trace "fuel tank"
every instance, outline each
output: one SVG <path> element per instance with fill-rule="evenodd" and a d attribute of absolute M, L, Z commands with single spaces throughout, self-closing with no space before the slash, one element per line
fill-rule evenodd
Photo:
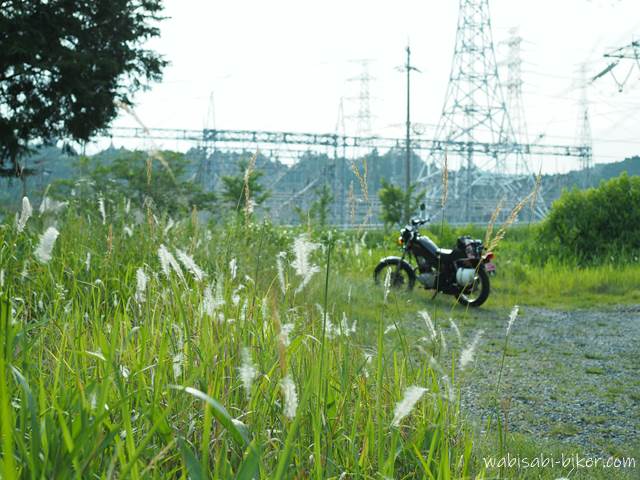
<path fill-rule="evenodd" d="M 415 255 L 424 257 L 428 260 L 437 261 L 438 257 L 438 248 L 436 244 L 429 238 L 425 236 L 420 236 L 414 241 L 413 246 L 413 252 Z"/>

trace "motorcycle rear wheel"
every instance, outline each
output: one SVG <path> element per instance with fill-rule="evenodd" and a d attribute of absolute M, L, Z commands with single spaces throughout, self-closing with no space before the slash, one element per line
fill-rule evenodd
<path fill-rule="evenodd" d="M 478 307 L 485 303 L 490 293 L 490 282 L 488 274 L 483 268 L 479 268 L 476 274 L 473 284 L 461 290 L 461 292 L 457 295 L 457 299 L 460 304 L 471 307 Z"/>

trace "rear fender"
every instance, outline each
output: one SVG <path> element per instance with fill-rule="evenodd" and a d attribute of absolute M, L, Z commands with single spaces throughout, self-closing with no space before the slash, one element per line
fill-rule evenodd
<path fill-rule="evenodd" d="M 460 267 L 465 268 L 484 269 L 484 263 L 483 259 L 477 258 L 464 258 L 457 261 L 457 267 L 460 268 Z"/>

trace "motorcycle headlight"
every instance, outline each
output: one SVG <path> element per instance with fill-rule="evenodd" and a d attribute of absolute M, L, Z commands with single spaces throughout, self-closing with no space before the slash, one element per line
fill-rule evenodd
<path fill-rule="evenodd" d="M 397 240 L 397 244 L 400 246 L 404 245 L 404 240 L 402 236 L 399 236 Z"/>

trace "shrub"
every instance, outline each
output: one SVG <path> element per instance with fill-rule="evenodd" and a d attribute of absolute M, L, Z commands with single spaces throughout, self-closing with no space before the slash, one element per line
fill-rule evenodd
<path fill-rule="evenodd" d="M 637 253 L 640 249 L 640 177 L 634 176 L 630 177 L 624 172 L 622 175 L 602 183 L 599 187 L 590 189 L 565 191 L 553 205 L 550 213 L 541 226 L 539 237 L 540 248 L 561 259 L 574 260 L 580 263 L 600 263 L 611 258 L 621 260 Z"/>

